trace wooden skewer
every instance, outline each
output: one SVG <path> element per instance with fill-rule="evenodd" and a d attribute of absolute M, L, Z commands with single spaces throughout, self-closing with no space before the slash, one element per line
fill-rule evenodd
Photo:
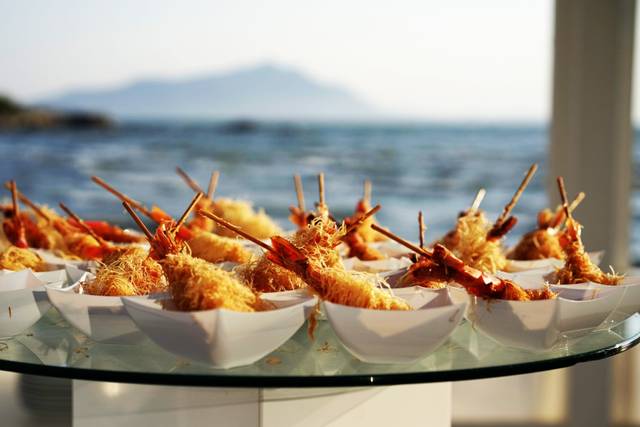
<path fill-rule="evenodd" d="M 184 170 L 179 167 L 176 167 L 176 171 L 185 182 L 194 192 L 199 193 L 204 193 L 204 192 L 196 181 L 191 178 Z"/>
<path fill-rule="evenodd" d="M 571 213 L 569 209 L 567 195 L 563 177 L 562 176 L 558 176 L 557 178 L 557 182 L 560 194 L 562 205 L 565 215 L 567 219 L 571 219 Z"/>
<path fill-rule="evenodd" d="M 153 217 L 150 210 L 146 208 L 143 204 L 127 196 L 114 188 L 108 184 L 100 178 L 96 176 L 92 176 L 91 178 L 93 182 L 94 182 L 106 190 L 114 195 L 123 202 L 127 202 L 131 206 L 137 209 L 145 215 L 153 219 Z"/>
<path fill-rule="evenodd" d="M 319 206 L 324 206 L 325 204 L 325 194 L 324 177 L 324 173 L 320 172 L 318 176 L 319 199 Z"/>
<path fill-rule="evenodd" d="M 153 244 L 154 236 L 146 226 L 127 201 L 123 201 L 122 204 L 123 206 L 134 220 L 138 226 L 145 235 L 150 243 Z"/>
<path fill-rule="evenodd" d="M 431 256 L 432 254 L 428 251 L 424 249 L 418 247 L 414 245 L 408 241 L 377 225 L 378 224 L 371 224 L 371 228 L 380 233 L 395 241 L 400 244 L 415 252 L 418 254 L 426 256 Z"/>
<path fill-rule="evenodd" d="M 558 213 L 554 219 L 553 224 L 552 222 L 551 228 L 557 228 L 555 229 L 561 228 L 565 221 L 566 221 L 566 217 L 563 209 L 562 213 Z M 569 206 L 569 212 L 573 213 L 573 212 L 580 204 L 586 196 L 584 192 L 580 192 L 572 202 Z"/>
<path fill-rule="evenodd" d="M 484 198 L 486 194 L 486 190 L 484 188 L 480 188 L 482 189 L 479 189 L 475 197 L 469 210 L 470 213 L 473 213 L 477 211 Z"/>
<path fill-rule="evenodd" d="M 363 195 L 363 199 L 366 203 L 370 203 L 371 199 L 372 189 L 372 184 L 370 180 L 366 179 L 364 182 Z"/>
<path fill-rule="evenodd" d="M 217 171 L 213 171 L 210 177 L 209 183 L 207 191 L 207 198 L 212 201 L 216 190 L 219 178 L 220 173 L 216 170 Z"/>
<path fill-rule="evenodd" d="M 297 197 L 298 204 L 298 208 L 303 212 L 305 212 L 305 202 L 303 188 L 302 180 L 300 176 L 301 175 L 295 174 L 294 177 L 294 184 Z"/>
<path fill-rule="evenodd" d="M 532 164 L 517 190 L 514 195 L 510 201 L 505 207 L 503 211 L 495 223 L 495 226 L 500 226 L 506 220 L 510 213 L 517 203 L 520 197 L 532 178 L 537 170 L 538 166 L 535 162 L 534 164 Z"/>
<path fill-rule="evenodd" d="M 49 215 L 47 214 L 38 206 L 29 199 L 24 196 L 20 193 L 18 193 L 18 197 L 20 201 L 26 205 L 32 210 L 39 216 L 42 218 L 49 224 L 51 223 L 51 219 Z"/>
<path fill-rule="evenodd" d="M 419 244 L 420 248 L 424 250 L 424 241 L 425 227 L 423 219 L 423 212 L 419 211 L 418 215 L 419 235 Z"/>
<path fill-rule="evenodd" d="M 19 206 L 17 200 L 17 188 L 15 180 L 12 180 L 8 183 L 10 184 L 10 188 L 12 199 L 12 205 L 14 216 L 18 221 L 19 219 Z"/>
<path fill-rule="evenodd" d="M 51 223 L 51 218 L 38 206 L 21 192 L 16 190 L 17 196 L 20 201 L 26 205 L 31 209 L 38 215 L 44 219 L 48 224 Z M 8 182 L 4 184 L 6 188 L 11 191 L 11 184 Z"/>
<path fill-rule="evenodd" d="M 189 205 L 176 224 L 173 228 L 176 232 L 177 232 L 184 223 L 197 204 L 204 195 L 202 192 L 198 192 L 194 197 Z"/>
<path fill-rule="evenodd" d="M 580 192 L 569 206 L 569 211 L 572 212 L 577 208 L 584 199 L 586 196 L 584 192 Z"/>
<path fill-rule="evenodd" d="M 77 215 L 67 207 L 64 203 L 60 202 L 59 204 L 60 208 L 80 226 L 83 230 L 97 241 L 99 245 L 103 247 L 110 248 L 110 246 L 99 236 Z"/>
<path fill-rule="evenodd" d="M 242 230 L 238 227 L 210 212 L 204 210 L 200 210 L 196 213 L 211 219 L 218 224 L 223 226 L 252 242 L 267 250 L 277 254 L 274 248 L 248 233 Z"/>
<path fill-rule="evenodd" d="M 379 204 L 374 207 L 365 213 L 360 216 L 355 222 L 348 227 L 345 233 L 345 235 L 349 234 L 351 232 L 356 228 L 362 224 L 366 219 L 370 217 L 376 213 L 381 209 L 381 204 L 380 206 Z"/>

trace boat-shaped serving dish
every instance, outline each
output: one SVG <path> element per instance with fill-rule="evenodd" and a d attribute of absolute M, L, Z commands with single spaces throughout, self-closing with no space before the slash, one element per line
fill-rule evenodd
<path fill-rule="evenodd" d="M 414 309 L 409 311 L 378 310 L 358 308 L 327 302 L 323 303 L 327 318 L 341 343 L 350 353 L 363 362 L 374 363 L 414 363 L 435 350 L 444 343 L 462 320 L 467 303 L 455 303 L 449 298 L 447 290 L 432 291 L 417 287 L 394 290 L 395 295 L 406 300 Z"/>
<path fill-rule="evenodd" d="M 39 278 L 30 270 L 24 270 L 17 272 L 13 272 L 0 275 L 0 338 L 8 338 L 19 334 L 37 322 L 51 307 L 45 291 L 46 281 Z M 50 286 L 62 286 L 61 281 Z"/>
<path fill-rule="evenodd" d="M 288 294 L 284 293 L 264 294 L 262 298 L 271 302 L 276 307 L 272 310 L 257 312 L 237 312 L 224 309 L 220 309 L 186 312 L 172 310 L 170 301 L 167 296 L 151 296 L 144 298 L 122 298 L 126 310 L 140 330 L 159 346 L 170 353 L 219 368 L 229 368 L 251 364 L 277 349 L 297 332 L 308 317 L 310 310 L 316 303 L 314 297 L 308 295 L 303 298 L 294 292 Z"/>

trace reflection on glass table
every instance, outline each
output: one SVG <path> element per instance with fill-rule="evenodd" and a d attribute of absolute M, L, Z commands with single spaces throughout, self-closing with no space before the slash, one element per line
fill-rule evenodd
<path fill-rule="evenodd" d="M 475 330 L 470 322 L 464 322 L 440 348 L 417 363 L 408 365 L 379 365 L 360 362 L 343 348 L 326 321 L 320 321 L 313 342 L 307 335 L 306 325 L 280 348 L 252 365 L 230 369 L 215 369 L 206 365 L 179 358 L 163 350 L 147 339 L 135 345 L 102 344 L 91 341 L 64 321 L 56 310 L 51 310 L 37 324 L 18 336 L 0 342 L 0 369 L 25 373 L 91 380 L 151 384 L 256 387 L 350 387 L 450 381 L 518 374 L 566 367 L 579 362 L 604 358 L 626 350 L 640 341 L 640 315 L 636 314 L 609 330 L 595 331 L 581 338 L 564 339 L 550 350 L 537 352 L 508 348 L 496 343 Z"/>

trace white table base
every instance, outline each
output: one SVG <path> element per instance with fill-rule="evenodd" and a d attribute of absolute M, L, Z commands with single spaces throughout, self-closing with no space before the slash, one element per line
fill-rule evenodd
<path fill-rule="evenodd" d="M 302 426 L 306 427 L 325 426 L 340 427 L 345 426 L 425 426 L 442 427 L 451 425 L 451 383 L 443 383 L 363 388 L 269 389 L 217 388 L 138 385 L 81 381 L 73 380 L 73 418 L 75 427 L 127 426 L 138 427 L 150 425 L 155 427 L 172 426 L 236 426 L 245 427 Z"/>

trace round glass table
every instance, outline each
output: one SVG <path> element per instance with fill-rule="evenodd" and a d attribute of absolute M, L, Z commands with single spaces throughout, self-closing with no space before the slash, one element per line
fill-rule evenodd
<path fill-rule="evenodd" d="M 371 387 L 415 384 L 422 387 L 421 393 L 450 395 L 450 381 L 457 381 L 529 373 L 567 367 L 578 363 L 605 358 L 625 351 L 640 342 L 640 315 L 636 314 L 611 329 L 592 332 L 582 337 L 566 338 L 549 351 L 535 352 L 503 347 L 475 330 L 470 322 L 463 322 L 443 346 L 417 363 L 408 365 L 379 365 L 360 362 L 343 348 L 327 322 L 320 321 L 313 341 L 308 337 L 306 328 L 301 328 L 295 336 L 274 352 L 250 366 L 230 369 L 217 369 L 177 357 L 163 350 L 147 339 L 130 345 L 94 343 L 63 320 L 56 310 L 52 309 L 34 326 L 16 337 L 0 341 L 0 369 L 21 373 L 74 379 L 74 393 L 84 392 L 74 397 L 74 409 L 80 396 L 107 396 L 126 387 L 123 383 L 143 385 L 157 396 L 161 390 L 170 394 L 163 402 L 172 402 L 174 390 L 180 389 L 196 395 L 205 387 L 217 395 L 204 400 L 219 399 L 221 390 L 226 398 L 235 393 L 244 393 L 241 401 L 263 405 L 267 402 L 291 402 L 301 398 L 307 402 L 338 395 L 345 405 L 360 391 L 380 389 L 397 390 L 397 387 Z M 259 406 L 260 423 L 247 425 L 270 425 L 264 422 L 265 407 Z M 299 405 L 281 409 L 277 419 L 282 420 L 282 412 L 291 413 Z M 94 412 L 84 418 L 88 424 L 98 416 Z M 126 395 L 129 404 L 136 392 Z M 87 401 L 81 407 L 92 407 Z M 410 394 L 415 394 L 416 389 L 408 389 Z"/>

